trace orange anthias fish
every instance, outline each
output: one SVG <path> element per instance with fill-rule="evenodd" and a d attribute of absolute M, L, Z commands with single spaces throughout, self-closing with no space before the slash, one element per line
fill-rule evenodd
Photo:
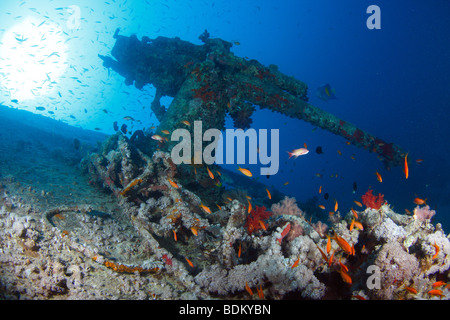
<path fill-rule="evenodd" d="M 325 206 L 323 205 L 318 205 L 319 208 L 323 210 L 325 209 Z"/>
<path fill-rule="evenodd" d="M 341 237 L 340 237 L 336 234 L 331 238 L 336 241 L 341 248 L 342 249 L 348 254 L 350 255 L 354 255 L 355 251 L 354 252 L 354 247 L 349 245 L 350 244 L 346 241 Z"/>
<path fill-rule="evenodd" d="M 200 207 L 206 212 L 210 214 L 211 214 L 211 212 L 210 208 L 202 204 L 200 204 Z"/>
<path fill-rule="evenodd" d="M 356 211 L 352 208 L 351 207 L 351 211 L 355 219 L 358 219 L 358 215 Z"/>
<path fill-rule="evenodd" d="M 185 260 L 188 262 L 189 266 L 193 268 L 194 266 L 192 262 L 186 257 L 185 256 Z"/>
<path fill-rule="evenodd" d="M 337 212 L 338 208 L 338 202 L 336 199 L 335 202 L 334 211 Z"/>
<path fill-rule="evenodd" d="M 167 130 L 162 130 L 161 132 L 167 135 L 168 135 L 171 133 Z"/>
<path fill-rule="evenodd" d="M 380 172 L 379 174 L 377 170 L 376 173 L 375 173 L 377 177 L 377 180 L 381 183 L 382 182 L 382 178 L 380 174 Z"/>
<path fill-rule="evenodd" d="M 271 199 L 271 195 L 270 191 L 266 188 L 266 191 L 269 199 Z"/>
<path fill-rule="evenodd" d="M 328 262 L 328 260 L 327 256 L 320 247 L 316 244 L 317 247 L 321 254 L 323 259 L 324 259 L 325 262 Z"/>
<path fill-rule="evenodd" d="M 262 220 L 260 220 L 258 221 L 262 229 L 265 231 L 267 230 L 267 228 L 265 224 Z"/>
<path fill-rule="evenodd" d="M 241 243 L 239 243 L 238 252 L 238 257 L 240 258 L 242 252 L 242 248 Z"/>
<path fill-rule="evenodd" d="M 444 296 L 442 291 L 438 289 L 434 289 L 429 291 L 428 290 L 428 294 L 435 296 L 439 296 L 440 297 Z"/>
<path fill-rule="evenodd" d="M 330 268 L 333 262 L 333 259 L 335 252 L 334 250 L 333 252 L 329 258 L 328 263 L 328 265 Z"/>
<path fill-rule="evenodd" d="M 258 296 L 260 299 L 264 299 L 264 293 L 262 288 L 262 284 L 260 284 L 259 290 L 258 287 L 256 287 Z"/>
<path fill-rule="evenodd" d="M 328 255 L 331 249 L 331 240 L 329 235 L 327 235 L 327 239 L 328 237 L 326 248 L 327 253 Z"/>
<path fill-rule="evenodd" d="M 188 126 L 190 126 L 191 125 L 189 121 L 185 120 L 181 121 L 182 123 Z"/>
<path fill-rule="evenodd" d="M 343 280 L 345 282 L 351 285 L 352 284 L 352 280 L 350 276 L 345 269 L 345 268 L 341 267 L 343 266 L 341 265 L 340 273 L 341 277 Z"/>
<path fill-rule="evenodd" d="M 154 140 L 156 140 L 160 142 L 164 141 L 164 138 L 159 135 L 155 135 L 157 134 L 153 135 L 150 137 Z"/>
<path fill-rule="evenodd" d="M 174 240 L 177 241 L 177 234 L 175 230 L 172 230 L 174 235 Z"/>
<path fill-rule="evenodd" d="M 179 187 L 173 180 L 169 179 L 168 180 L 172 187 L 176 188 L 177 190 Z"/>
<path fill-rule="evenodd" d="M 198 236 L 198 229 L 196 227 L 192 227 L 190 228 L 192 233 L 196 236 Z"/>
<path fill-rule="evenodd" d="M 299 262 L 299 258 L 300 259 L 299 257 L 293 264 L 291 267 L 292 269 L 298 266 Z"/>
<path fill-rule="evenodd" d="M 411 293 L 413 294 L 417 294 L 417 290 L 415 288 L 411 287 L 405 287 L 405 291 L 406 290 Z"/>
<path fill-rule="evenodd" d="M 432 284 L 433 288 L 437 288 L 442 286 L 446 284 L 444 281 L 438 281 Z"/>
<path fill-rule="evenodd" d="M 288 150 L 287 152 L 289 155 L 289 160 L 293 155 L 295 159 L 296 158 L 299 156 L 305 155 L 309 153 L 309 150 L 305 148 L 298 148 L 300 149 L 295 149 L 290 152 Z"/>
<path fill-rule="evenodd" d="M 252 210 L 252 206 L 251 203 L 247 198 L 248 204 L 248 213 L 249 215 Z"/>
<path fill-rule="evenodd" d="M 353 201 L 357 206 L 362 207 L 364 206 L 361 204 L 362 203 L 356 200 Z"/>
<path fill-rule="evenodd" d="M 251 297 L 253 294 L 253 293 L 250 287 L 249 288 L 247 281 L 245 284 L 245 289 L 250 295 Z"/>
<path fill-rule="evenodd" d="M 407 158 L 408 154 L 405 155 L 404 164 L 404 168 L 405 178 L 408 179 L 409 173 Z"/>
<path fill-rule="evenodd" d="M 245 169 L 240 167 L 236 170 L 238 170 L 245 175 L 249 177 L 252 177 L 252 173 L 247 169 Z"/>
<path fill-rule="evenodd" d="M 426 204 L 426 200 L 428 199 L 422 199 L 417 197 L 417 198 L 414 199 L 414 203 L 418 205 L 424 205 Z"/>
<path fill-rule="evenodd" d="M 207 167 L 206 166 L 208 174 L 211 179 L 214 179 L 214 176 L 210 169 Z"/>
<path fill-rule="evenodd" d="M 319 189 L 318 193 L 321 194 L 322 190 L 322 186 L 320 186 Z"/>
<path fill-rule="evenodd" d="M 354 221 L 354 226 L 359 229 L 362 230 L 364 230 L 363 226 L 360 222 L 356 221 Z"/>
<path fill-rule="evenodd" d="M 438 247 L 436 243 L 434 243 L 435 250 L 435 254 L 433 255 L 432 260 L 436 259 L 438 255 L 440 250 L 439 245 Z"/>

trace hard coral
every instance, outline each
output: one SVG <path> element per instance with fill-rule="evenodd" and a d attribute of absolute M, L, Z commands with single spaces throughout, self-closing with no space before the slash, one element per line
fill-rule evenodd
<path fill-rule="evenodd" d="M 268 218 L 272 215 L 272 212 L 266 210 L 265 206 L 260 207 L 256 206 L 256 208 L 252 210 L 248 216 L 247 217 L 246 222 L 244 226 L 246 227 L 249 234 L 251 234 L 261 229 L 262 229 L 262 227 L 260 221 L 264 220 Z"/>
<path fill-rule="evenodd" d="M 374 191 L 370 189 L 361 197 L 362 199 L 363 204 L 370 208 L 378 210 L 384 203 L 384 195 L 380 194 L 377 195 L 379 196 L 375 196 L 371 193 Z"/>

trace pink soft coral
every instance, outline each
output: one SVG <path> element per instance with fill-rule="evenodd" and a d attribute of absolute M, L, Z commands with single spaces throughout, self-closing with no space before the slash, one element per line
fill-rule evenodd
<path fill-rule="evenodd" d="M 293 196 L 292 198 L 285 196 L 285 197 L 280 203 L 274 204 L 273 204 L 271 208 L 274 215 L 292 215 L 300 217 L 303 217 L 303 211 L 299 208 L 298 207 L 296 203 L 296 200 Z"/>
<path fill-rule="evenodd" d="M 417 206 L 414 210 L 414 215 L 415 219 L 422 221 L 428 220 L 432 218 L 436 213 L 435 210 L 430 210 L 430 209 L 429 205 L 425 205 L 427 206 L 421 207 Z"/>
<path fill-rule="evenodd" d="M 318 232 L 321 237 L 324 237 L 328 228 L 327 224 L 325 224 L 320 221 L 316 222 L 318 223 L 313 224 L 313 229 L 317 232 Z"/>

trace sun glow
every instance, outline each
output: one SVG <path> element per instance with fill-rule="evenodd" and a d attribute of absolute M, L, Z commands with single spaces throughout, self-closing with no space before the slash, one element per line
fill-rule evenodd
<path fill-rule="evenodd" d="M 59 26 L 49 21 L 40 21 L 28 16 L 21 22 L 15 25 L 6 31 L 1 41 L 0 52 L 0 78 L 2 89 L 8 91 L 11 99 L 24 100 L 30 100 L 40 96 L 48 94 L 56 84 L 67 68 L 67 47 L 65 43 L 64 33 Z"/>

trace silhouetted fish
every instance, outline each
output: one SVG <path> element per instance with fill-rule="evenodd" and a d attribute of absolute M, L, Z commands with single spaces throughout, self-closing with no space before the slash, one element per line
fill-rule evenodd
<path fill-rule="evenodd" d="M 126 124 L 122 124 L 121 128 L 120 129 L 125 135 L 127 132 L 127 125 Z"/>
<path fill-rule="evenodd" d="M 357 189 L 357 182 L 355 182 L 357 181 L 353 182 L 353 193 L 356 193 Z"/>
<path fill-rule="evenodd" d="M 80 146 L 80 142 L 79 140 L 75 138 L 73 142 L 74 142 L 74 148 L 77 150 L 79 150 Z"/>
<path fill-rule="evenodd" d="M 316 153 L 319 154 L 323 154 L 323 151 L 321 146 L 318 146 L 316 149 Z"/>
<path fill-rule="evenodd" d="M 324 194 L 324 198 L 326 201 L 329 197 L 329 194 L 327 193 Z"/>
<path fill-rule="evenodd" d="M 116 120 L 113 124 L 113 127 L 114 131 L 118 131 L 119 127 L 118 129 L 118 124 Z"/>

